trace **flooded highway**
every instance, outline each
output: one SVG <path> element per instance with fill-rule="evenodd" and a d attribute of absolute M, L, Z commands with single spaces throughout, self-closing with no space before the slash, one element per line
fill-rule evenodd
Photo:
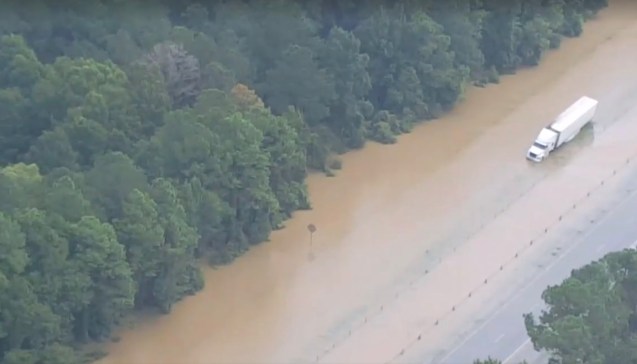
<path fill-rule="evenodd" d="M 373 144 L 343 157 L 343 168 L 334 179 L 315 174 L 308 178 L 313 210 L 296 213 L 284 229 L 273 233 L 270 241 L 256 247 L 230 265 L 205 271 L 206 285 L 203 291 L 179 303 L 169 315 L 145 320 L 134 328 L 120 332 L 121 341 L 108 346 L 109 355 L 101 364 L 244 363 L 272 363 L 314 361 L 319 355 L 321 362 L 377 362 L 383 360 L 411 334 L 417 310 L 435 312 L 446 306 L 462 286 L 461 271 L 468 261 L 498 259 L 492 250 L 476 250 L 448 257 L 467 241 L 466 237 L 493 219 L 497 212 L 543 182 L 545 177 L 567 166 L 573 158 L 595 146 L 596 133 L 601 133 L 637 101 L 637 4 L 625 1 L 611 1 L 611 6 L 599 13 L 598 19 L 586 23 L 582 37 L 565 40 L 558 51 L 549 53 L 538 67 L 519 71 L 516 75 L 503 77 L 499 85 L 469 89 L 463 102 L 448 115 L 418 127 L 394 145 Z M 524 160 L 524 154 L 538 131 L 563 109 L 584 93 L 601 101 L 594 126 L 538 168 Z M 458 274 L 438 274 L 413 289 L 415 303 L 427 298 L 424 307 L 407 303 L 379 316 L 396 334 L 378 341 L 381 325 L 360 327 L 348 340 L 342 340 L 365 317 L 377 313 L 379 306 L 392 299 L 398 286 L 408 285 L 429 261 L 453 257 Z M 582 171 L 567 189 L 576 198 L 578 182 L 587 187 L 586 171 Z M 533 213 L 523 228 L 533 230 L 544 222 Z M 307 226 L 311 223 L 317 227 L 311 247 L 314 259 L 309 259 L 310 238 Z M 514 230 L 500 233 L 501 245 L 521 231 Z M 626 148 L 600 148 L 601 153 L 628 153 Z M 525 208 L 538 211 L 543 201 L 529 202 Z M 323 356 L 324 350 L 338 343 L 338 348 Z"/>

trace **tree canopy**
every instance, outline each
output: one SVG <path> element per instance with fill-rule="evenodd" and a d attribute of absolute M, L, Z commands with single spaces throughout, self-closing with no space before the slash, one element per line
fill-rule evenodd
<path fill-rule="evenodd" d="M 367 139 L 390 143 L 419 121 L 435 118 L 455 106 L 467 85 L 497 82 L 498 74 L 514 72 L 518 66 L 537 64 L 548 49 L 558 47 L 561 38 L 580 35 L 583 22 L 607 4 L 605 0 L 501 1 L 497 0 L 383 1 L 364 2 L 323 0 L 307 2 L 289 0 L 213 2 L 67 0 L 58 2 L 4 0 L 0 7 L 0 293 L 0 363 L 78 363 L 77 344 L 108 338 L 124 317 L 138 309 L 153 308 L 167 313 L 178 300 L 203 288 L 198 261 L 203 258 L 215 264 L 226 263 L 264 240 L 296 210 L 311 208 L 304 179 L 310 169 L 330 172 L 335 154 L 363 146 Z"/>
<path fill-rule="evenodd" d="M 525 314 L 525 324 L 536 350 L 545 350 L 551 354 L 551 363 L 573 364 L 578 363 L 602 364 L 607 363 L 637 363 L 637 251 L 630 249 L 624 251 L 611 253 L 599 260 L 572 271 L 570 277 L 558 285 L 548 287 L 541 295 L 547 306 L 538 319 L 531 314 Z"/>
<path fill-rule="evenodd" d="M 637 250 L 627 249 L 622 251 L 610 253 L 598 260 L 572 271 L 569 277 L 559 284 L 547 287 L 542 294 L 546 307 L 537 318 L 531 312 L 523 315 L 527 332 L 536 350 L 550 354 L 549 364 L 578 364 L 637 363 Z M 473 364 L 501 364 L 499 359 L 489 358 L 485 360 L 475 360 Z"/>

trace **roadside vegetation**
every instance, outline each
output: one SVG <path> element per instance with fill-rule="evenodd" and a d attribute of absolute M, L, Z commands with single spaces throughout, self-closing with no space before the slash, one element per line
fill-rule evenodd
<path fill-rule="evenodd" d="M 627 249 L 622 251 L 610 253 L 598 260 L 572 271 L 570 277 L 557 285 L 547 287 L 542 295 L 546 307 L 537 319 L 531 313 L 523 315 L 527 332 L 536 350 L 540 350 L 550 355 L 549 364 L 569 364 L 586 363 L 595 364 L 618 363 L 637 363 L 637 250 Z M 488 360 L 476 360 L 473 364 L 498 364 L 499 360 L 489 358 Z"/>
<path fill-rule="evenodd" d="M 542 297 L 548 307 L 537 319 L 531 313 L 524 316 L 527 331 L 536 349 L 540 349 L 552 354 L 551 364 L 592 363 L 637 363 L 637 251 L 629 248 L 623 251 L 611 253 L 599 260 L 572 271 L 570 277 L 558 285 L 549 287 L 543 292 Z"/>
<path fill-rule="evenodd" d="M 475 361 L 471 364 L 503 364 L 503 362 L 501 360 L 495 359 L 489 357 L 485 360 L 473 360 Z M 525 361 L 521 362 L 516 364 L 529 364 Z"/>
<path fill-rule="evenodd" d="M 340 165 L 337 154 L 363 146 L 367 139 L 391 144 L 417 122 L 431 120 L 451 109 L 471 84 L 483 86 L 520 67 L 536 65 L 547 50 L 558 47 L 562 38 L 579 36 L 584 22 L 606 5 L 606 0 L 474 0 L 380 1 L 324 0 L 305 2 L 288 0 L 211 2 L 66 0 L 54 2 L 4 0 L 0 6 L 0 317 L 0 364 L 74 364 L 86 359 L 77 353 L 84 344 L 109 338 L 125 316 L 146 308 L 168 313 L 178 300 L 201 289 L 204 283 L 199 267 L 202 259 L 212 264 L 228 263 L 254 245 L 267 240 L 271 230 L 281 228 L 295 210 L 311 208 L 304 182 L 309 170 L 332 174 Z M 533 330 L 539 344 L 548 342 L 541 326 Z"/>

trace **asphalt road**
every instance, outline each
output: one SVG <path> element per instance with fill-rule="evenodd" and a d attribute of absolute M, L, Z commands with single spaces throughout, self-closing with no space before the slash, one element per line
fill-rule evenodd
<path fill-rule="evenodd" d="M 547 286 L 557 284 L 569 276 L 572 269 L 577 268 L 601 257 L 610 252 L 637 246 L 637 189 L 633 192 L 619 203 L 613 206 L 597 223 L 592 225 L 570 246 L 557 256 L 537 275 L 518 291 L 503 305 L 498 308 L 471 334 L 458 343 L 455 348 L 437 357 L 431 364 L 470 364 L 477 358 L 485 359 L 490 356 L 502 360 L 504 364 L 516 364 L 524 358 L 532 364 L 540 361 L 545 355 L 535 352 L 526 333 L 522 317 L 525 312 L 539 312 L 544 306 L 540 295 Z M 631 176 L 630 180 L 632 185 L 636 187 L 635 178 Z M 428 360 L 422 363 L 430 364 Z"/>

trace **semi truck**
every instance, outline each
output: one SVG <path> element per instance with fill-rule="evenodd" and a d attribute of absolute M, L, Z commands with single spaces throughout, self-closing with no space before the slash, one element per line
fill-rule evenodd
<path fill-rule="evenodd" d="M 562 145 L 572 140 L 581 130 L 586 124 L 592 121 L 598 106 L 598 101 L 588 96 L 582 96 L 564 111 L 556 117 L 552 123 L 542 129 L 530 148 L 527 152 L 526 159 L 536 162 L 540 162 L 547 158 L 552 151 L 558 148 Z"/>

